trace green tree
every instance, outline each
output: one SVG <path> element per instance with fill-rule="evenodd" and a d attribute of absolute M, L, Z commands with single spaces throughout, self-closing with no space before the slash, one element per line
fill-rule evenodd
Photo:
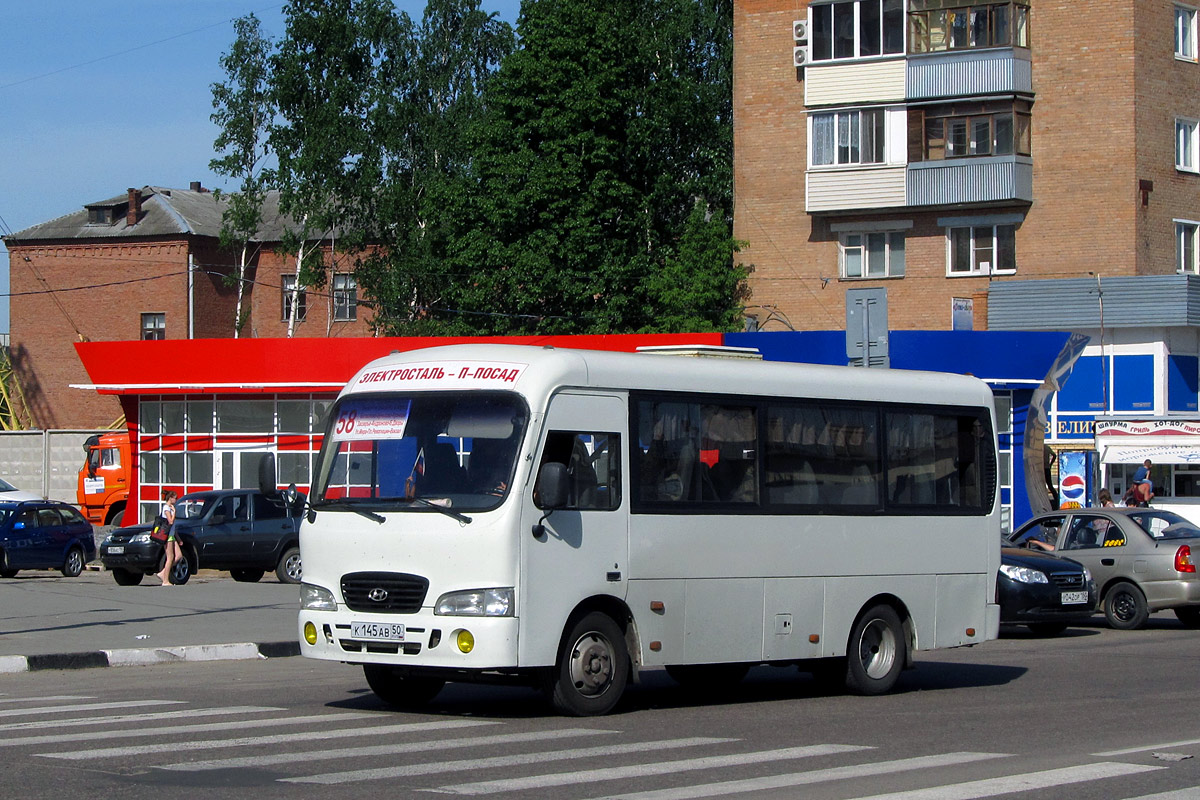
<path fill-rule="evenodd" d="M 271 184 L 273 172 L 264 166 L 270 152 L 267 143 L 267 134 L 274 112 L 269 83 L 269 61 L 273 48 L 271 39 L 263 35 L 259 20 L 252 14 L 234 21 L 236 40 L 219 61 L 228 81 L 211 85 L 214 111 L 210 118 L 221 129 L 213 148 L 222 155 L 209 162 L 212 171 L 238 180 L 239 189 L 227 197 L 227 205 L 222 214 L 221 246 L 240 249 L 239 261 L 228 280 L 236 285 L 237 295 L 233 337 L 238 338 L 248 316 L 244 301 L 251 244 L 262 225 L 264 200 Z"/>
<path fill-rule="evenodd" d="M 355 268 L 362 287 L 376 303 L 376 328 L 396 334 L 447 333 L 465 329 L 454 318 L 438 320 L 428 309 L 441 307 L 452 295 L 454 283 L 466 276 L 447 271 L 446 252 L 456 236 L 456 222 L 465 198 L 473 190 L 467 135 L 482 111 L 481 92 L 503 58 L 514 49 L 512 26 L 481 10 L 479 0 L 429 0 L 420 25 L 412 31 L 405 52 L 409 60 L 406 69 L 397 69 L 389 83 L 396 92 L 380 110 L 385 123 L 377 128 L 383 163 L 377 213 L 381 224 L 371 229 L 374 246 Z"/>
<path fill-rule="evenodd" d="M 394 103 L 411 57 L 407 49 L 411 36 L 405 29 L 407 17 L 398 17 L 390 0 L 292 0 L 286 6 L 287 31 L 271 61 L 273 94 L 279 114 L 268 140 L 277 157 L 281 212 L 295 224 L 284 236 L 283 249 L 296 255 L 296 277 L 288 335 L 294 332 L 300 286 L 324 287 L 327 273 L 317 243 L 327 238 L 336 240 L 342 252 L 361 252 L 379 224 L 376 209 L 385 166 L 380 141 L 388 121 L 387 111 Z"/>
<path fill-rule="evenodd" d="M 621 0 L 601 5 L 579 0 L 526 0 L 519 29 L 521 48 L 506 60 L 485 95 L 487 114 L 475 144 L 471 168 L 479 185 L 452 251 L 452 269 L 471 278 L 456 282 L 453 303 L 476 332 L 613 332 L 661 329 L 663 314 L 670 312 L 672 326 L 687 320 L 697 329 L 731 328 L 743 294 L 744 275 L 733 263 L 731 178 L 732 166 L 731 98 L 732 6 L 728 0 Z M 686 277 L 707 289 L 691 292 L 663 278 L 663 274 Z M 729 293 L 717 296 L 710 287 L 727 287 Z"/>

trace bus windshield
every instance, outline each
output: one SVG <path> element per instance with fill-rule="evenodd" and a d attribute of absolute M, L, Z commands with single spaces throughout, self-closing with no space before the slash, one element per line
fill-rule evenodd
<path fill-rule="evenodd" d="M 524 401 L 516 394 L 504 392 L 434 392 L 407 394 L 365 394 L 344 396 L 331 412 L 312 495 L 314 506 L 343 505 L 375 510 L 430 510 L 430 505 L 464 511 L 483 511 L 499 505 L 508 494 L 528 415 Z"/>

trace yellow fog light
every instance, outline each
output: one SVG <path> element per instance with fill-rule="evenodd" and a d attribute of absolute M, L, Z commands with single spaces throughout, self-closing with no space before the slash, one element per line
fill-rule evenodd
<path fill-rule="evenodd" d="M 459 650 L 463 653 L 470 653 L 473 649 L 475 641 L 473 636 L 468 630 L 460 630 L 457 635 L 457 643 Z"/>
<path fill-rule="evenodd" d="M 312 622 L 306 622 L 303 629 L 305 641 L 310 645 L 315 645 L 317 641 L 317 630 L 315 626 Z"/>

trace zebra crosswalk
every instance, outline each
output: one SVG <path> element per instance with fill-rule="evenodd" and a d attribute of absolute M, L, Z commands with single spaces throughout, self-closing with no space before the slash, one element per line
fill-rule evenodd
<path fill-rule="evenodd" d="M 821 742 L 780 747 L 730 736 L 644 736 L 624 729 L 618 717 L 579 723 L 558 718 L 513 721 L 450 716 L 430 717 L 365 710 L 298 711 L 276 706 L 241 705 L 196 707 L 174 698 L 119 702 L 77 694 L 20 698 L 0 696 L 0 751 L 73 770 L 93 768 L 122 773 L 127 781 L 144 781 L 148 789 L 168 774 L 199 782 L 207 774 L 239 786 L 280 785 L 361 788 L 405 786 L 406 791 L 481 797 L 586 800 L 691 800 L 698 798 L 803 796 L 813 786 L 840 800 L 970 800 L 1083 786 L 1098 796 L 1135 800 L 1182 800 L 1200 797 L 1200 785 L 1177 786 L 1195 772 L 1180 772 L 1181 781 L 1171 781 L 1171 767 L 1144 759 L 1149 750 L 1200 744 L 1200 738 L 1087 755 L 1068 763 L 1024 769 L 1030 762 L 1019 753 L 965 750 L 914 755 L 888 742 Z M 1128 791 L 1138 785 L 1158 791 Z"/>

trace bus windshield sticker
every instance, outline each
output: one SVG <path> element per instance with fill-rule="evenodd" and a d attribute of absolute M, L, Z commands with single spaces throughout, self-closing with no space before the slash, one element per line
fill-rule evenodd
<path fill-rule="evenodd" d="M 386 399 L 348 398 L 339 408 L 333 434 L 335 440 L 365 440 L 402 439 L 409 419 L 412 399 L 396 400 Z"/>

